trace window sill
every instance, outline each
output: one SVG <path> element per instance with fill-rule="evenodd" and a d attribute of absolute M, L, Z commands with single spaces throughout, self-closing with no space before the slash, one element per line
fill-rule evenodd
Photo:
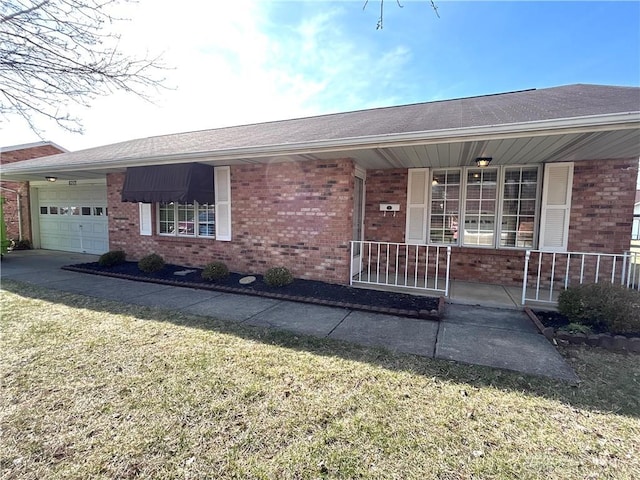
<path fill-rule="evenodd" d="M 163 239 L 167 239 L 182 240 L 186 239 L 193 240 L 216 240 L 216 237 L 208 236 L 183 235 L 163 234 L 156 234 L 156 236 Z"/>

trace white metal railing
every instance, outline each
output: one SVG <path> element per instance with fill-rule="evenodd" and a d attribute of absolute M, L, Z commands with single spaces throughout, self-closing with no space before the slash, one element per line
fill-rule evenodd
<path fill-rule="evenodd" d="M 351 285 L 358 284 L 369 284 L 379 286 L 389 286 L 425 290 L 449 296 L 451 247 L 440 245 L 425 245 L 385 242 L 363 241 L 351 241 Z"/>
<path fill-rule="evenodd" d="M 640 290 L 640 253 L 634 252 L 627 252 L 623 254 L 612 254 L 569 252 L 547 252 L 536 250 L 528 250 L 525 255 L 525 261 L 522 292 L 522 304 L 531 301 L 549 303 L 557 303 L 557 298 L 560 292 L 570 286 L 586 283 L 599 283 L 604 282 L 620 284 L 632 289 Z"/>

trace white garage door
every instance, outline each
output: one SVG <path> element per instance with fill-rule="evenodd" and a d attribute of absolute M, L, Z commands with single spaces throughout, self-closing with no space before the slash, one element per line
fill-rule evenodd
<path fill-rule="evenodd" d="M 38 188 L 38 208 L 40 235 L 40 246 L 44 249 L 100 254 L 108 252 L 108 237 L 107 200 L 106 187 L 101 185 L 96 185 L 89 187 L 74 186 L 53 188 Z"/>

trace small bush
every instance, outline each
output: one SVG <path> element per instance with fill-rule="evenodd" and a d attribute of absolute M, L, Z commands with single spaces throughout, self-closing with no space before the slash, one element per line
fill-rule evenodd
<path fill-rule="evenodd" d="M 264 276 L 264 280 L 268 285 L 277 287 L 281 287 L 289 284 L 293 282 L 294 278 L 290 271 L 285 267 L 273 267 L 268 269 Z"/>
<path fill-rule="evenodd" d="M 575 334 L 578 333 L 587 334 L 592 334 L 593 332 L 591 328 L 591 327 L 584 325 L 576 323 L 571 323 L 561 328 L 558 330 L 564 331 Z"/>
<path fill-rule="evenodd" d="M 33 247 L 29 239 L 23 239 L 21 240 L 13 240 L 12 243 L 12 250 L 29 250 Z"/>
<path fill-rule="evenodd" d="M 218 280 L 228 276 L 229 274 L 229 270 L 225 263 L 218 261 L 209 264 L 205 266 L 201 274 L 202 278 L 209 280 Z"/>
<path fill-rule="evenodd" d="M 110 251 L 100 256 L 98 263 L 100 266 L 109 267 L 120 264 L 125 262 L 126 257 L 126 253 L 120 249 L 115 251 Z"/>
<path fill-rule="evenodd" d="M 595 284 L 586 284 L 569 288 L 560 294 L 558 304 L 558 311 L 568 317 L 570 322 L 588 326 L 594 329 L 604 330 L 614 334 L 635 333 L 640 332 L 640 292 L 619 285 L 607 283 L 597 283 Z"/>
<path fill-rule="evenodd" d="M 159 255 L 154 253 L 146 256 L 141 259 L 138 263 L 138 268 L 142 271 L 146 273 L 150 273 L 157 272 L 163 269 L 165 264 L 163 258 Z"/>

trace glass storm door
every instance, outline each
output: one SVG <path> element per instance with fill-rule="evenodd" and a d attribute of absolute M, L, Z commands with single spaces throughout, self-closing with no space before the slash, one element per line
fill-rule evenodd
<path fill-rule="evenodd" d="M 353 240 L 359 242 L 363 240 L 364 224 L 365 190 L 365 184 L 364 173 L 357 172 L 355 177 L 354 194 L 353 225 Z M 361 271 L 361 265 L 362 244 L 358 243 L 353 244 L 351 271 L 355 274 Z"/>

